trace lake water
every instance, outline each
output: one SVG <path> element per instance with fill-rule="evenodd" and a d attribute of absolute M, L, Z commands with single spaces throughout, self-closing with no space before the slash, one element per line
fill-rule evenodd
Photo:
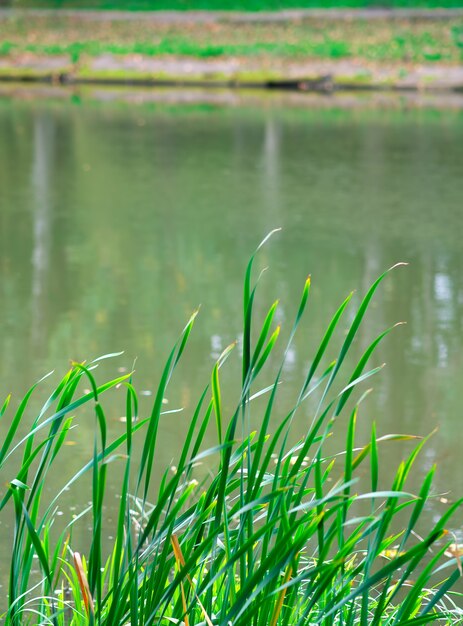
<path fill-rule="evenodd" d="M 407 321 L 383 342 L 373 362 L 387 364 L 382 373 L 363 387 L 375 387 L 360 415 L 358 443 L 367 442 L 372 419 L 377 421 L 379 433 L 408 432 L 424 435 L 439 427 L 420 459 L 421 469 L 439 463 L 436 491 L 450 491 L 449 500 L 463 493 L 462 429 L 463 325 L 463 109 L 457 108 L 415 107 L 396 99 L 392 105 L 374 106 L 367 100 L 345 106 L 333 98 L 290 101 L 269 97 L 205 99 L 168 94 L 158 102 L 135 95 L 130 99 L 59 92 L 39 96 L 4 95 L 0 99 L 0 376 L 2 397 L 12 390 L 16 401 L 28 386 L 52 368 L 63 374 L 71 359 L 83 360 L 123 349 L 124 355 L 106 366 L 105 373 L 115 376 L 137 358 L 135 382 L 142 395 L 142 410 L 147 412 L 164 359 L 192 311 L 201 303 L 200 314 L 168 407 L 185 407 L 185 413 L 170 415 L 162 425 L 163 444 L 159 452 L 159 466 L 173 463 L 188 414 L 222 349 L 240 336 L 242 279 L 248 257 L 265 234 L 277 226 L 282 228 L 258 257 L 258 267 L 270 266 L 263 278 L 257 309 L 259 316 L 279 296 L 278 320 L 287 333 L 306 277 L 312 274 L 312 289 L 306 318 L 284 369 L 284 398 L 297 389 L 319 339 L 337 305 L 355 288 L 353 312 L 365 290 L 381 272 L 399 260 L 410 263 L 389 275 L 375 299 L 354 349 L 356 356 L 383 329 L 399 321 Z M 79 426 L 65 463 L 77 466 L 90 454 L 92 422 Z M 235 386 L 231 378 L 240 371 L 236 357 L 224 378 L 224 403 L 233 407 Z M 124 412 L 124 399 L 109 404 L 110 418 L 116 432 Z M 301 436 L 310 417 L 302 412 L 295 427 Z M 391 446 L 385 452 L 387 460 L 399 461 L 401 450 Z M 2 486 L 11 477 L 1 475 Z"/>

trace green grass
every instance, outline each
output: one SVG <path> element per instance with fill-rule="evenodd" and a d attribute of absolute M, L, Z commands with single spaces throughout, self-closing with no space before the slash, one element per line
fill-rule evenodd
<path fill-rule="evenodd" d="M 422 63 L 430 61 L 460 63 L 463 59 L 462 20 L 456 18 L 430 22 L 425 20 L 369 21 L 357 19 L 344 23 L 320 19 L 307 21 L 272 24 L 244 24 L 239 27 L 225 22 L 213 25 L 197 24 L 170 25 L 154 23 L 141 19 L 125 22 L 103 21 L 88 21 L 62 17 L 55 15 L 30 19 L 22 16 L 2 21 L 1 55 L 14 59 L 23 54 L 40 56 L 49 55 L 66 55 L 72 63 L 106 54 L 117 55 L 141 55 L 145 57 L 191 57 L 203 59 L 239 57 L 273 66 L 276 57 L 282 63 L 292 60 L 321 59 L 362 59 L 369 62 Z"/>
<path fill-rule="evenodd" d="M 272 303 L 259 323 L 256 319 L 257 284 L 253 280 L 253 255 L 245 273 L 239 393 L 234 404 L 223 398 L 221 383 L 229 361 L 238 357 L 235 343 L 222 353 L 187 420 L 187 432 L 173 471 L 167 467 L 153 485 L 160 421 L 165 419 L 163 399 L 183 357 L 197 314 L 192 315 L 167 359 L 149 416 L 140 416 L 132 374 L 101 384 L 95 379 L 97 362 L 73 365 L 32 420 L 29 431 L 18 440 L 18 433 L 29 416 L 33 386 L 11 416 L 8 397 L 0 412 L 10 425 L 0 450 L 0 469 L 10 474 L 0 505 L 15 520 L 9 579 L 9 607 L 3 617 L 8 626 L 40 624 L 67 625 L 147 626 L 151 624 L 289 626 L 308 624 L 327 626 L 417 626 L 421 624 L 459 624 L 463 618 L 448 594 L 461 576 L 460 557 L 447 556 L 453 540 L 447 530 L 461 505 L 460 499 L 423 529 L 423 515 L 432 496 L 433 466 L 421 479 L 421 486 L 413 493 L 407 485 L 425 441 L 405 434 L 379 438 L 373 425 L 368 441 L 357 441 L 356 422 L 366 385 L 382 369 L 368 364 L 373 353 L 391 329 L 381 333 L 349 369 L 349 355 L 371 300 L 388 272 L 378 278 L 345 323 L 346 312 L 353 306 L 350 293 L 329 321 L 298 394 L 283 413 L 280 398 L 284 361 L 310 300 L 310 278 L 304 283 L 286 344 L 279 347 L 280 327 L 274 323 L 278 302 Z M 46 487 L 78 414 L 87 405 L 94 407 L 94 452 L 59 494 L 50 494 Z M 87 474 L 91 504 L 57 533 L 56 508 L 66 490 L 80 489 Z M 391 485 L 383 485 L 380 476 L 380 448 L 388 439 L 415 442 L 413 450 L 398 464 Z M 121 384 L 125 387 L 126 431 L 111 441 L 103 399 Z M 103 539 L 108 528 L 104 511 L 110 496 L 109 483 L 114 463 L 122 469 L 118 512 L 110 530 L 114 540 L 108 548 Z M 290 431 L 296 413 L 306 410 L 307 432 L 303 438 L 294 440 Z M 72 536 L 79 524 L 87 525 L 91 519 L 87 546 L 77 554 Z M 343 450 L 329 451 L 329 437 L 342 423 L 347 426 Z M 204 441 L 215 430 L 216 444 L 207 446 Z M 248 425 L 258 420 L 259 426 L 253 432 Z M 342 330 L 339 347 L 335 339 Z"/>
<path fill-rule="evenodd" d="M 457 8 L 463 6 L 462 0 L 306 0 L 243 0 L 123 0 L 119 3 L 112 0 L 10 0 L 11 5 L 19 7 L 44 7 L 57 9 L 62 8 L 85 8 L 114 10 L 174 10 L 185 11 L 190 10 L 265 11 L 272 11 L 299 8 L 382 8 L 386 7 L 407 8 Z"/>
<path fill-rule="evenodd" d="M 161 55 L 190 56 L 203 59 L 237 55 L 250 57 L 267 55 L 285 57 L 289 58 L 307 55 L 320 58 L 334 58 L 351 56 L 350 46 L 346 42 L 326 41 L 314 44 L 309 43 L 297 45 L 283 42 L 276 45 L 272 43 L 240 44 L 217 44 L 199 43 L 180 38 L 164 39 L 160 43 L 139 42 L 131 44 L 106 44 L 94 41 L 84 42 L 75 42 L 68 44 L 31 44 L 21 45 L 6 41 L 0 44 L 0 55 L 5 55 L 17 51 L 24 51 L 47 55 L 69 55 L 72 61 L 77 62 L 84 55 L 95 57 L 104 54 L 124 55 L 133 54 L 141 54 L 152 57 Z"/>
<path fill-rule="evenodd" d="M 7 40 L 0 43 L 0 57 L 24 52 L 47 56 L 66 55 L 73 64 L 85 57 L 96 57 L 106 54 L 120 56 L 138 54 L 150 57 L 165 56 L 192 57 L 200 59 L 208 59 L 224 57 L 279 58 L 284 60 L 309 58 L 319 59 L 361 58 L 373 61 L 406 61 L 410 62 L 439 61 L 455 62 L 463 59 L 463 48 L 455 27 L 454 32 L 455 43 L 443 49 L 439 42 L 431 40 L 426 43 L 420 42 L 419 38 L 397 38 L 381 45 L 364 44 L 333 40 L 326 38 L 322 41 L 312 41 L 293 43 L 282 42 L 277 44 L 267 42 L 227 44 L 202 43 L 178 37 L 164 39 L 157 43 L 143 42 L 136 42 L 132 44 L 117 44 L 94 41 L 80 41 L 68 43 L 36 43 L 32 44 L 11 42 Z"/>

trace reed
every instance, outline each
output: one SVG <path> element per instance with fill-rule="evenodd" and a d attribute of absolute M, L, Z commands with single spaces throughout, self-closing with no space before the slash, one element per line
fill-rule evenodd
<path fill-rule="evenodd" d="M 189 420 L 187 433 L 173 473 L 167 467 L 158 485 L 152 485 L 165 393 L 185 350 L 197 315 L 193 314 L 167 358 L 149 417 L 138 416 L 138 400 L 131 373 L 99 385 L 95 372 L 100 360 L 87 364 L 75 363 L 46 400 L 25 436 L 16 434 L 29 411 L 32 386 L 14 414 L 0 450 L 2 474 L 16 462 L 0 500 L 0 511 L 14 515 L 14 531 L 9 568 L 8 608 L 3 616 L 6 625 L 21 626 L 28 624 L 130 626 L 167 625 L 299 626 L 307 623 L 328 626 L 408 626 L 435 623 L 454 625 L 462 622 L 462 613 L 448 595 L 462 574 L 460 554 L 448 529 L 463 500 L 456 502 L 420 536 L 417 530 L 432 494 L 433 466 L 425 476 L 417 493 L 406 487 L 424 441 L 404 434 L 378 438 L 373 425 L 370 440 L 359 447 L 356 441 L 356 419 L 363 396 L 357 388 L 381 369 L 369 366 L 370 357 L 390 329 L 377 336 L 352 369 L 347 358 L 374 293 L 388 273 L 381 275 L 368 291 L 346 329 L 341 347 L 333 354 L 333 334 L 344 322 L 344 313 L 352 303 L 350 294 L 329 322 L 300 389 L 289 410 L 276 418 L 284 362 L 309 301 L 310 279 L 304 285 L 286 346 L 276 351 L 280 328 L 273 323 L 278 304 L 272 304 L 258 325 L 254 309 L 258 283 L 253 282 L 254 254 L 245 273 L 244 287 L 241 392 L 230 415 L 222 400 L 221 379 L 227 360 L 237 354 L 233 344 L 221 354 Z M 48 498 L 47 479 L 61 456 L 76 414 L 85 405 L 93 405 L 95 424 L 93 454 L 60 492 Z M 91 506 L 68 522 L 58 536 L 54 529 L 57 502 L 65 491 L 77 488 L 86 475 L 91 478 Z M 386 439 L 416 440 L 412 451 L 398 466 L 389 489 L 379 489 L 380 443 Z M 109 497 L 108 470 L 112 463 L 123 464 L 118 513 L 109 550 L 103 539 L 104 507 Z M 104 393 L 120 385 L 125 385 L 126 431 L 111 441 L 103 401 Z M 306 435 L 295 444 L 290 442 L 293 417 L 310 402 L 314 408 Z M 73 551 L 72 529 L 90 514 L 92 530 L 86 551 Z M 344 449 L 335 454 L 326 451 L 326 441 L 341 419 L 348 424 Z M 261 374 L 276 363 L 277 353 L 283 355 L 272 384 L 260 387 Z M 212 428 L 216 431 L 216 446 L 205 447 L 205 433 Z M 247 425 L 259 412 L 260 428 L 251 433 Z M 367 476 L 369 487 L 360 490 L 359 476 Z M 3 420 L 9 410 L 8 397 L 0 412 Z M 206 463 L 210 472 L 198 474 L 199 463 Z M 143 441 L 139 455 L 134 441 Z M 269 433 L 271 423 L 278 423 L 274 433 Z M 40 575 L 33 573 L 39 563 Z"/>

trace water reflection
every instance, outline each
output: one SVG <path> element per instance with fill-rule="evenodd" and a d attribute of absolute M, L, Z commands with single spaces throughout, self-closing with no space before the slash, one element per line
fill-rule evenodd
<path fill-rule="evenodd" d="M 130 367 L 137 355 L 138 387 L 151 392 L 167 352 L 194 308 L 203 306 L 170 406 L 184 406 L 186 417 L 207 379 L 214 359 L 240 334 L 241 278 L 248 256 L 262 236 L 275 226 L 283 226 L 283 235 L 260 254 L 259 267 L 272 267 L 262 278 L 260 316 L 276 297 L 282 299 L 277 318 L 287 333 L 307 273 L 313 274 L 311 311 L 288 357 L 281 395 L 289 399 L 310 363 L 310 357 L 333 311 L 350 290 L 357 287 L 354 303 L 381 272 L 400 259 L 411 264 L 387 279 L 354 348 L 357 359 L 377 333 L 399 320 L 408 321 L 382 344 L 375 362 L 387 361 L 359 425 L 359 440 L 368 440 L 371 421 L 376 419 L 381 434 L 393 431 L 428 433 L 438 424 L 441 429 L 422 458 L 423 470 L 436 460 L 442 464 L 440 485 L 463 493 L 463 478 L 458 443 L 463 332 L 462 219 L 463 116 L 460 112 L 407 110 L 286 109 L 264 104 L 254 107 L 95 104 L 32 100 L 28 102 L 0 101 L 0 262 L 2 306 L 0 310 L 0 373 L 3 391 L 21 392 L 48 369 L 65 367 L 70 359 L 82 359 L 121 349 L 127 352 L 113 367 Z M 165 443 L 159 463 L 170 463 L 186 418 L 172 418 L 164 426 Z M 225 377 L 224 399 L 231 404 L 235 385 Z M 300 414 L 298 427 L 301 434 L 311 418 L 308 410 Z M 92 429 L 80 426 L 82 445 Z M 346 312 L 346 324 L 356 312 L 354 307 Z M 239 365 L 232 360 L 231 372 L 239 372 Z M 84 459 L 86 451 L 79 449 L 75 456 Z"/>
<path fill-rule="evenodd" d="M 53 175 L 51 154 L 54 148 L 54 134 L 55 126 L 49 116 L 42 114 L 35 118 L 34 123 L 33 158 L 31 181 L 31 187 L 33 194 L 32 218 L 33 224 L 32 275 L 32 287 L 31 302 L 34 313 L 32 320 L 32 343 L 36 351 L 41 352 L 40 342 L 45 339 L 42 329 L 47 316 L 45 308 L 47 301 L 47 283 L 50 273 L 51 217 L 50 213 L 51 209 L 50 187 L 53 182 L 51 178 Z"/>

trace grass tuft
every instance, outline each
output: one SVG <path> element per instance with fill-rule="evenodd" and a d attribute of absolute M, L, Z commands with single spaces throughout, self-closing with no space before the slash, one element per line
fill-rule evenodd
<path fill-rule="evenodd" d="M 423 516 L 432 494 L 434 467 L 429 470 L 416 494 L 407 485 L 425 441 L 404 434 L 378 438 L 373 424 L 369 441 L 358 448 L 356 429 L 364 382 L 381 370 L 367 366 L 372 354 L 390 330 L 379 334 L 352 369 L 349 356 L 373 296 L 391 270 L 384 273 L 373 284 L 345 326 L 345 312 L 352 304 L 350 294 L 333 315 L 293 404 L 282 415 L 279 400 L 284 361 L 310 301 L 310 278 L 305 282 L 286 344 L 277 349 L 283 335 L 273 321 L 279 302 L 272 303 L 260 323 L 254 310 L 258 284 L 253 278 L 254 254 L 246 269 L 244 285 L 241 389 L 231 412 L 221 393 L 221 377 L 228 358 L 239 358 L 233 344 L 220 356 L 189 420 L 187 433 L 173 472 L 167 467 L 157 486 L 153 481 L 163 400 L 188 342 L 198 312 L 194 312 L 168 356 L 149 417 L 139 418 L 137 396 L 131 374 L 99 384 L 94 373 L 98 362 L 73 364 L 35 416 L 27 434 L 18 437 L 37 385 L 33 386 L 10 419 L 10 425 L 0 450 L 0 468 L 17 462 L 0 502 L 0 511 L 13 510 L 14 530 L 10 563 L 8 608 L 2 617 L 8 626 L 41 624 L 68 625 L 143 626 L 169 624 L 192 626 L 299 626 L 306 624 L 328 626 L 409 626 L 462 623 L 462 613 L 448 595 L 462 574 L 461 554 L 448 527 L 463 501 L 455 502 L 423 531 Z M 46 479 L 56 468 L 78 410 L 91 406 L 95 420 L 93 453 L 59 493 L 49 498 Z M 391 486 L 380 486 L 380 445 L 384 440 L 417 440 L 416 446 L 397 468 Z M 65 490 L 76 489 L 87 474 L 90 480 L 90 507 L 59 527 L 56 505 Z M 102 402 L 106 391 L 125 385 L 126 431 L 112 441 L 108 435 L 108 421 Z M 110 465 L 116 460 L 123 465 L 118 511 L 113 524 L 111 546 L 103 542 Z M 91 533 L 86 550 L 74 551 L 72 529 L 91 518 Z M 340 419 L 347 423 L 345 447 L 333 455 L 326 444 Z M 309 427 L 304 437 L 295 444 L 290 436 L 294 416 L 304 410 Z M 203 443 L 207 431 L 217 431 L 216 445 L 206 448 Z M 260 381 L 267 370 L 276 371 L 273 381 L 262 388 Z M 345 330 L 339 350 L 333 338 L 338 330 Z M 0 412 L 3 420 L 10 409 L 8 397 Z M 258 415 L 261 421 L 257 433 L 249 430 Z M 276 424 L 275 433 L 269 433 L 270 424 Z M 91 391 L 80 391 L 85 382 Z"/>

